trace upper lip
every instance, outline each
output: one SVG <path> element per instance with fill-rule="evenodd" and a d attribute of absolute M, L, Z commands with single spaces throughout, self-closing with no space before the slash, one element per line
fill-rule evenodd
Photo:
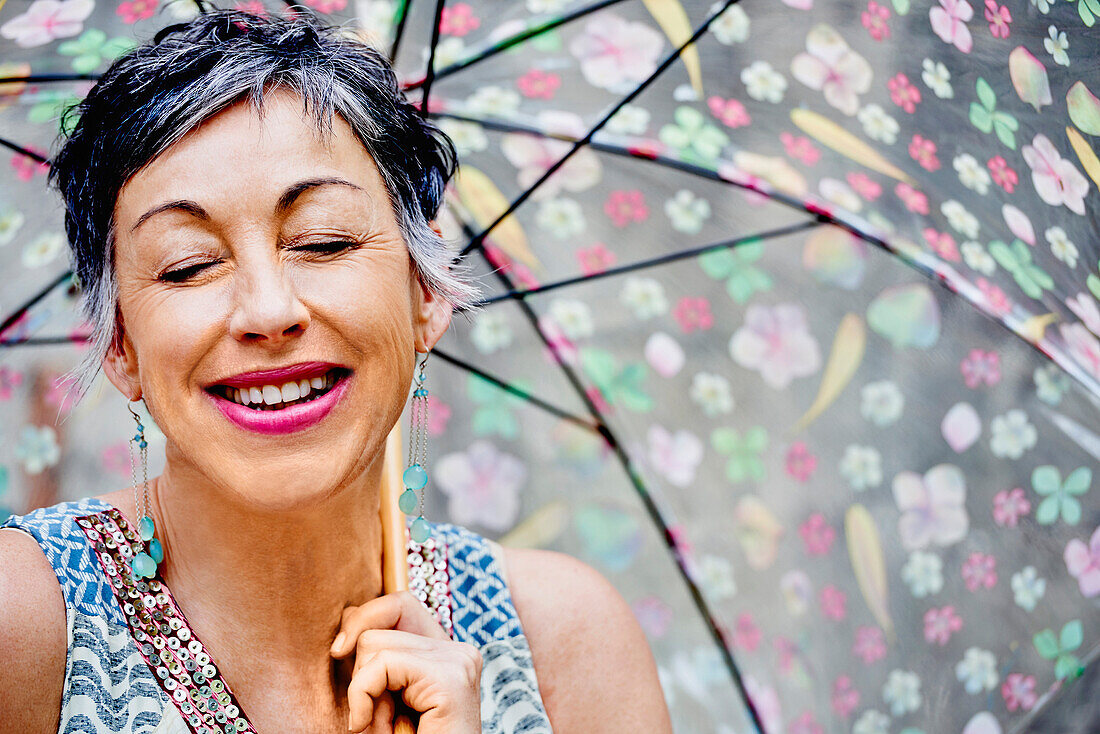
<path fill-rule="evenodd" d="M 258 387 L 270 384 L 276 385 L 287 382 L 321 376 L 333 368 L 347 368 L 337 363 L 312 361 L 293 364 L 285 367 L 245 372 L 222 378 L 205 386 L 208 389 L 218 386 L 243 387 Z"/>

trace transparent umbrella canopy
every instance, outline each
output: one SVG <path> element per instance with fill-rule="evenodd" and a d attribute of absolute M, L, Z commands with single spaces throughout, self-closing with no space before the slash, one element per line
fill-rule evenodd
<path fill-rule="evenodd" d="M 1095 470 L 1100 453 L 1100 196 L 1100 37 L 1098 0 L 937 0 L 677 2 L 672 0 L 406 2 L 305 0 L 303 9 L 255 0 L 235 5 L 258 12 L 314 12 L 390 51 L 408 93 L 454 140 L 461 162 L 442 220 L 456 255 L 474 264 L 485 298 L 469 319 L 457 318 L 437 349 L 428 427 L 432 454 L 426 512 L 511 544 L 564 550 L 593 564 L 621 590 L 649 636 L 677 732 L 819 733 L 1089 731 L 1099 726 L 1093 668 L 1100 638 L 1100 489 Z M 39 0 L 0 4 L 0 142 L 11 149 L 10 169 L 0 185 L 2 467 L 0 501 L 11 511 L 116 489 L 128 480 L 125 402 L 106 384 L 75 408 L 66 405 L 55 379 L 77 362 L 87 333 L 67 268 L 60 205 L 43 184 L 60 110 L 86 93 L 98 72 L 131 44 L 203 10 L 189 0 Z"/>

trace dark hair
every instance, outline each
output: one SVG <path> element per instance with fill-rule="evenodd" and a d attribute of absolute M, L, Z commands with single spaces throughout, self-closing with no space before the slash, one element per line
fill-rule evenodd
<path fill-rule="evenodd" d="M 444 186 L 456 168 L 456 153 L 450 140 L 407 101 L 385 56 L 340 28 L 324 26 L 309 13 L 298 12 L 289 17 L 263 17 L 239 11 L 210 10 L 188 23 L 167 27 L 151 42 L 137 47 L 114 62 L 84 100 L 65 114 L 78 117 L 62 146 L 53 161 L 49 179 L 60 191 L 66 206 L 65 222 L 75 271 L 81 285 L 84 311 L 94 328 L 93 347 L 71 377 L 82 397 L 117 334 L 117 280 L 114 270 L 113 212 L 119 191 L 131 177 L 199 124 L 238 101 L 248 100 L 262 115 L 264 96 L 276 87 L 288 88 L 301 96 L 304 111 L 323 130 L 330 133 L 334 114 L 342 116 L 378 165 L 420 281 L 457 308 L 469 308 L 478 292 L 465 278 L 467 268 L 453 265 L 446 243 L 428 226 L 442 205 Z"/>

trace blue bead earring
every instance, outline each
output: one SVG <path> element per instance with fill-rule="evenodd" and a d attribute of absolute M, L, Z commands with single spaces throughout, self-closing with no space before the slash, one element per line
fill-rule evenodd
<path fill-rule="evenodd" d="M 430 535 L 430 526 L 423 516 L 423 492 L 427 483 L 427 473 L 424 465 L 427 461 L 427 448 L 425 436 L 428 406 L 428 389 L 424 387 L 425 377 L 424 370 L 430 350 L 420 362 L 410 407 L 409 464 L 403 474 L 405 490 L 399 498 L 399 509 L 408 516 L 418 511 L 418 516 L 411 525 L 410 534 L 413 541 L 417 543 L 424 543 Z M 421 491 L 418 498 L 417 490 Z"/>
<path fill-rule="evenodd" d="M 138 515 L 138 532 L 143 544 L 142 550 L 135 555 L 132 564 L 132 574 L 135 581 L 139 581 L 143 578 L 151 578 L 157 574 L 157 567 L 164 559 L 163 547 L 155 535 L 155 524 L 149 513 L 149 499 L 147 469 L 147 442 L 144 435 L 144 427 L 139 416 L 128 403 L 127 408 L 135 419 L 137 431 L 129 443 L 131 466 L 135 498 L 135 509 Z M 142 468 L 143 502 L 139 502 L 136 471 L 135 448 L 140 457 Z"/>

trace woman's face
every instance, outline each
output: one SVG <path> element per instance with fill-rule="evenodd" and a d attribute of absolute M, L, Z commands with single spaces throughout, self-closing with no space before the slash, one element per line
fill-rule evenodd
<path fill-rule="evenodd" d="M 325 495 L 359 475 L 381 451 L 388 431 L 400 417 L 413 372 L 415 352 L 431 349 L 450 323 L 451 306 L 419 285 L 378 168 L 343 119 L 335 118 L 332 136 L 323 135 L 303 113 L 300 97 L 278 90 L 266 98 L 263 119 L 245 102 L 228 108 L 185 136 L 126 183 L 115 202 L 116 265 L 123 338 L 104 363 L 109 378 L 128 398 L 142 395 L 168 440 L 167 455 L 173 475 L 187 473 L 213 483 L 246 502 L 283 510 Z M 248 374 L 290 367 L 289 374 Z"/>

